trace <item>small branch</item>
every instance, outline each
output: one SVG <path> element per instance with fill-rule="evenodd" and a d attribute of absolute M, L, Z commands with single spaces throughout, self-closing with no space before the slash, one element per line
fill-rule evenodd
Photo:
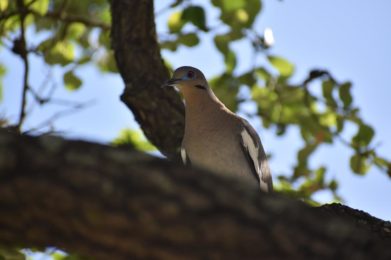
<path fill-rule="evenodd" d="M 22 101 L 19 118 L 17 125 L 18 132 L 21 132 L 21 128 L 25 119 L 26 115 L 27 92 L 29 88 L 28 84 L 29 68 L 28 54 L 26 48 L 25 27 L 25 23 L 24 25 L 26 14 L 26 10 L 24 5 L 23 0 L 18 0 L 17 3 L 19 9 L 20 15 L 20 38 L 13 43 L 18 46 L 14 46 L 15 49 L 22 59 L 24 64 L 23 88 L 22 93 Z"/>
<path fill-rule="evenodd" d="M 71 108 L 59 111 L 55 113 L 50 117 L 39 124 L 37 126 L 23 132 L 23 134 L 30 134 L 39 131 L 39 130 L 52 124 L 52 123 L 60 118 L 73 114 L 78 111 L 84 109 L 88 106 L 93 104 L 94 101 L 87 101 L 89 102 L 82 103 L 78 103 L 74 104 Z M 58 105 L 69 105 L 73 102 L 70 101 L 62 100 L 51 100 L 50 102 L 52 105 L 55 101 Z"/>

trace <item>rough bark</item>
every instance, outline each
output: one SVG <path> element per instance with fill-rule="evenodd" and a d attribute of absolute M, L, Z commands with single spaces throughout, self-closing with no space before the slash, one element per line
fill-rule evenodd
<path fill-rule="evenodd" d="M 161 88 L 162 84 L 169 78 L 168 72 L 162 60 L 155 30 L 153 0 L 111 0 L 112 24 L 112 47 L 114 51 L 117 64 L 122 77 L 125 83 L 125 90 L 121 98 L 124 103 L 130 108 L 146 136 L 164 154 L 172 158 L 177 157 L 180 144 L 182 139 L 184 127 L 184 107 L 182 102 L 178 93 L 171 88 Z"/>
<path fill-rule="evenodd" d="M 391 247 L 390 224 L 341 205 L 330 205 L 321 210 L 309 207 L 297 201 L 276 195 L 265 195 L 234 179 L 230 179 L 195 169 L 185 168 L 174 163 L 134 151 L 131 152 L 102 145 L 78 141 L 67 141 L 57 137 L 37 137 L 19 136 L 0 129 L 0 244 L 4 246 L 40 247 L 54 246 L 96 259 L 136 259 L 140 258 L 177 259 L 370 259 L 391 259 Z"/>

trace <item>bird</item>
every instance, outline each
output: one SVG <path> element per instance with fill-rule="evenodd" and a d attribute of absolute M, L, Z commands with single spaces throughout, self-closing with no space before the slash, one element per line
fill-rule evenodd
<path fill-rule="evenodd" d="M 165 82 L 164 86 L 169 86 L 177 88 L 183 95 L 185 106 L 185 129 L 181 147 L 181 156 L 184 164 L 197 166 L 213 172 L 235 176 L 256 185 L 262 192 L 272 192 L 273 188 L 271 172 L 268 163 L 266 155 L 259 136 L 248 121 L 229 110 L 217 97 L 209 85 L 204 75 L 199 69 L 189 66 L 183 66 L 176 69 L 173 74 L 172 78 Z"/>

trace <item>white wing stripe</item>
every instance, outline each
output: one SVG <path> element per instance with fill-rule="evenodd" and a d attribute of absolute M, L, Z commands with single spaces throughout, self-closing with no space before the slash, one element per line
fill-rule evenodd
<path fill-rule="evenodd" d="M 180 151 L 183 164 L 186 165 L 187 163 L 187 158 L 186 149 L 185 151 L 184 147 L 181 147 Z"/>
<path fill-rule="evenodd" d="M 262 174 L 260 168 L 260 163 L 258 160 L 259 149 L 258 144 L 255 144 L 252 137 L 250 135 L 246 129 L 243 129 L 241 133 L 242 141 L 242 142 L 244 146 L 248 152 L 251 158 L 254 165 L 254 167 L 261 181 Z"/>

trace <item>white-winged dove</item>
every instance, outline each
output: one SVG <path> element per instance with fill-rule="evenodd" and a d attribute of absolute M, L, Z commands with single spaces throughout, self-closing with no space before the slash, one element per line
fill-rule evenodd
<path fill-rule="evenodd" d="M 246 120 L 236 115 L 232 112 L 217 98 L 208 84 L 202 72 L 195 68 L 188 66 L 177 68 L 174 73 L 173 78 L 166 82 L 166 85 L 178 87 L 183 94 L 185 101 L 185 131 L 181 151 L 182 158 L 185 164 L 192 164 L 219 173 L 234 175 L 247 179 L 253 182 L 258 181 L 261 189 L 266 192 L 271 192 L 273 188 L 271 175 L 266 156 L 260 139 L 256 132 Z"/>

